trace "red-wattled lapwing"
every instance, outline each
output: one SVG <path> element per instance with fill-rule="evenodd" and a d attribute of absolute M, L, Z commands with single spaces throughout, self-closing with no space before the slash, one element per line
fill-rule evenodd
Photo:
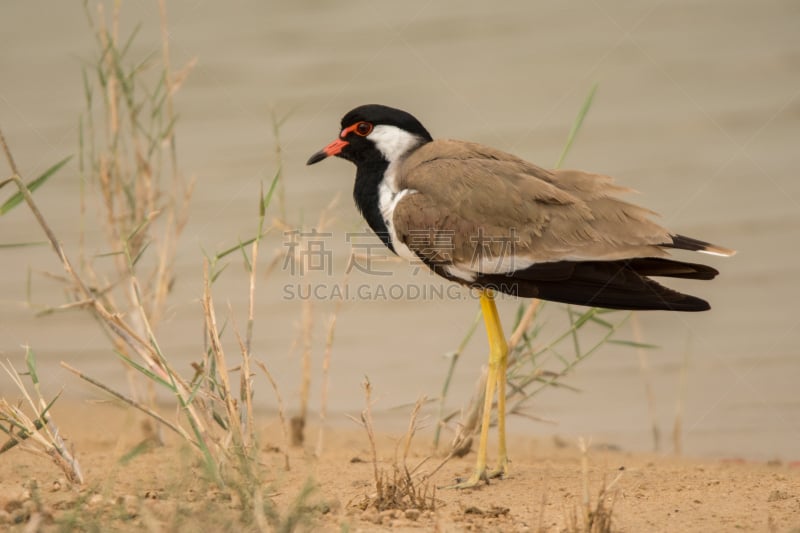
<path fill-rule="evenodd" d="M 487 477 L 508 473 L 504 412 L 507 346 L 494 301 L 495 290 L 518 296 L 605 308 L 638 310 L 702 311 L 711 308 L 705 300 L 666 288 L 649 278 L 653 276 L 710 280 L 719 273 L 709 266 L 667 259 L 667 249 L 682 249 L 729 257 L 734 251 L 668 231 L 650 219 L 654 212 L 619 199 L 616 195 L 629 190 L 618 186 L 607 176 L 572 170 L 546 170 L 510 154 L 479 144 L 454 140 L 435 140 L 416 118 L 407 112 L 381 105 L 363 105 L 343 116 L 339 137 L 308 160 L 309 166 L 333 155 L 346 159 L 357 165 L 354 193 L 355 202 L 371 228 L 395 254 L 422 262 L 444 278 L 478 289 L 490 347 L 488 376 L 476 470 L 459 488 L 475 486 Z M 486 472 L 486 445 L 495 385 L 498 393 L 499 469 Z"/>

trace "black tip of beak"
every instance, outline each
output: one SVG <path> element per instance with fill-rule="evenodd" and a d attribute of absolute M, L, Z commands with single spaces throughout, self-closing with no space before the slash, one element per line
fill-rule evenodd
<path fill-rule="evenodd" d="M 320 150 L 312 155 L 308 160 L 306 164 L 308 165 L 312 165 L 319 162 L 328 157 L 328 155 L 324 150 Z"/>

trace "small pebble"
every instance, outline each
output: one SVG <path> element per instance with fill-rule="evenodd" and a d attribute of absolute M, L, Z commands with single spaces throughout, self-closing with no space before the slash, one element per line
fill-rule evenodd
<path fill-rule="evenodd" d="M 326 514 L 339 511 L 341 509 L 342 505 L 340 500 L 334 498 L 334 499 L 324 501 L 318 504 L 317 508 L 321 513 Z"/>
<path fill-rule="evenodd" d="M 27 522 L 30 517 L 30 512 L 25 509 L 18 509 L 12 513 L 11 518 L 11 523 L 18 524 L 22 523 Z"/>
<path fill-rule="evenodd" d="M 786 492 L 778 490 L 774 490 L 770 492 L 766 502 L 774 502 L 789 499 L 791 498 L 791 495 Z"/>
<path fill-rule="evenodd" d="M 376 524 L 381 524 L 382 519 L 378 512 L 374 508 L 369 508 L 363 512 L 360 516 L 361 520 L 369 522 Z"/>
<path fill-rule="evenodd" d="M 382 522 L 387 522 L 392 519 L 397 518 L 398 518 L 398 515 L 399 511 L 398 510 L 390 509 L 391 510 L 386 510 L 380 513 L 380 516 L 382 520 Z"/>
<path fill-rule="evenodd" d="M 132 495 L 128 494 L 118 498 L 117 503 L 122 505 L 125 512 L 128 517 L 133 517 L 137 516 L 139 509 L 139 502 L 137 498 Z"/>
<path fill-rule="evenodd" d="M 4 509 L 6 512 L 11 513 L 18 509 L 22 507 L 22 501 L 20 500 L 10 500 L 5 504 Z"/>
<path fill-rule="evenodd" d="M 405 518 L 414 521 L 418 520 L 421 514 L 421 512 L 417 509 L 407 509 L 405 512 Z"/>

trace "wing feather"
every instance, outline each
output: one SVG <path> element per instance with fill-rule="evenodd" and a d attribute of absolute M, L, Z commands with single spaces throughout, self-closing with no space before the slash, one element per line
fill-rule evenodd
<path fill-rule="evenodd" d="M 400 165 L 398 186 L 416 191 L 396 204 L 393 220 L 398 237 L 424 260 L 441 264 L 468 265 L 483 259 L 495 260 L 501 255 L 509 255 L 529 263 L 569 260 L 613 260 L 637 257 L 658 257 L 666 255 L 659 245 L 672 241 L 669 231 L 652 221 L 654 212 L 620 199 L 616 196 L 629 190 L 614 184 L 611 177 L 574 170 L 546 170 L 510 154 L 478 144 L 459 141 L 441 140 L 425 144 L 414 152 Z"/>

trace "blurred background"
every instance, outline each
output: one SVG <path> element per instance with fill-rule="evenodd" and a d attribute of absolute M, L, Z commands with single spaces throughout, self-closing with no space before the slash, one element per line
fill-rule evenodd
<path fill-rule="evenodd" d="M 158 332 L 165 353 L 191 376 L 190 363 L 202 358 L 202 258 L 255 234 L 260 183 L 269 183 L 278 165 L 272 116 L 286 117 L 279 131 L 287 222 L 309 228 L 336 195 L 325 244 L 333 254 L 328 284 L 341 283 L 351 246 L 344 235 L 365 228 L 350 198 L 355 167 L 338 159 L 306 168 L 306 158 L 338 135 L 340 117 L 357 104 L 382 103 L 405 109 L 418 117 L 433 135 L 487 143 L 548 167 L 556 162 L 576 114 L 593 84 L 599 84 L 594 103 L 564 165 L 614 176 L 619 183 L 642 191 L 634 200 L 661 213 L 663 223 L 674 231 L 740 250 L 733 259 L 698 258 L 722 270 L 715 282 L 671 284 L 710 300 L 713 310 L 702 314 L 645 313 L 638 315 L 643 341 L 659 346 L 647 352 L 654 408 L 649 408 L 639 357 L 634 349 L 609 345 L 578 366 L 566 382 L 579 391 L 547 390 L 536 397 L 529 412 L 556 424 L 512 417 L 511 433 L 589 437 L 630 450 L 653 450 L 652 424 L 663 432 L 661 451 L 672 452 L 671 432 L 677 410 L 681 409 L 683 452 L 692 455 L 797 460 L 800 437 L 800 320 L 793 305 L 800 297 L 800 182 L 797 178 L 800 120 L 800 4 L 792 1 L 550 1 L 536 2 L 169 2 L 170 59 L 176 71 L 195 57 L 198 62 L 176 96 L 178 160 L 184 176 L 197 178 L 189 221 L 179 248 L 173 292 Z M 350 424 L 342 414 L 362 409 L 361 381 L 367 375 L 373 384 L 378 429 L 400 425 L 418 396 L 438 397 L 449 363 L 446 354 L 457 347 L 479 309 L 476 300 L 460 297 L 355 299 L 341 304 L 331 359 L 329 409 L 331 423 Z M 78 152 L 78 119 L 85 106 L 82 71 L 98 54 L 81 2 L 34 2 L 4 4 L 0 24 L 0 124 L 26 181 L 64 157 Z M 65 301 L 59 286 L 39 273 L 63 271 L 50 248 L 0 248 L 0 356 L 22 368 L 25 344 L 34 348 L 47 390 L 79 398 L 102 396 L 59 368 L 62 360 L 124 390 L 126 377 L 101 330 L 88 314 L 76 311 L 35 318 L 36 307 Z M 299 281 L 280 261 L 277 269 L 259 276 L 254 352 L 273 372 L 290 411 L 296 409 L 301 382 L 301 299 L 286 297 L 286 287 Z M 80 176 L 76 159 L 34 195 L 69 254 L 77 254 Z M 139 29 L 129 53 L 141 59 L 160 50 L 158 5 L 154 2 L 122 2 L 120 35 Z M 454 410 L 468 401 L 486 358 L 485 336 L 479 328 L 458 364 L 447 403 Z M 214 290 L 221 314 L 246 316 L 247 274 L 235 256 Z M 324 299 L 313 303 L 311 409 L 320 405 L 321 365 L 328 319 L 337 302 Z M 0 219 L 0 245 L 44 240 L 31 214 L 22 206 Z M 408 284 L 418 280 L 406 264 L 389 262 L 387 279 L 352 271 L 350 285 Z M 543 316 L 541 342 L 560 332 L 561 308 L 552 304 Z M 88 219 L 87 248 L 96 255 L 108 252 L 98 238 L 101 219 Z M 257 378 L 257 405 L 274 410 L 273 395 L 264 379 Z M 267 241 L 264 258 L 286 254 L 285 237 L 277 233 Z M 519 302 L 504 298 L 500 311 L 510 331 Z M 12 394 L 10 382 L 0 379 L 0 392 Z M 635 336 L 627 325 L 620 337 Z"/>

